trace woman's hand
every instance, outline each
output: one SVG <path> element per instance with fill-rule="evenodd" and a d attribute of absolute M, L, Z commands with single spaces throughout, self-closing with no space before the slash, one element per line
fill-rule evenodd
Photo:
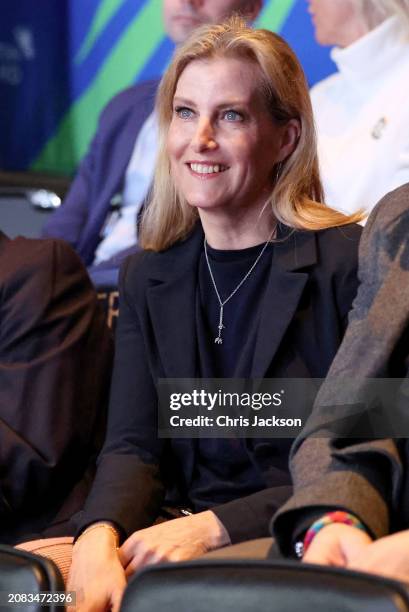
<path fill-rule="evenodd" d="M 369 535 L 362 530 L 352 526 L 340 523 L 333 523 L 321 529 L 315 536 L 302 559 L 306 562 L 343 567 L 349 567 L 349 564 L 360 555 L 365 555 L 372 541 Z"/>
<path fill-rule="evenodd" d="M 368 546 L 358 555 L 354 558 L 348 566 L 349 569 L 377 574 L 405 582 L 409 583 L 409 529 L 380 539 L 372 543 Z"/>
<path fill-rule="evenodd" d="M 68 609 L 77 612 L 105 612 L 109 610 L 113 612 L 118 612 L 123 592 L 126 586 L 126 579 L 124 570 L 119 559 L 115 534 L 104 527 L 94 528 L 82 536 L 74 546 L 72 564 L 68 580 L 67 590 L 76 592 L 76 606 Z"/>
<path fill-rule="evenodd" d="M 163 561 L 181 561 L 196 558 L 215 548 L 223 546 L 230 543 L 230 538 L 225 528 L 212 511 L 205 511 L 198 514 L 172 520 L 135 532 L 128 538 L 119 550 L 119 556 L 128 577 L 141 567 Z"/>
<path fill-rule="evenodd" d="M 409 583 L 409 529 L 372 542 L 368 535 L 361 530 L 351 526 L 336 523 L 325 527 L 317 533 L 303 559 L 306 562 L 345 567 L 352 570 L 372 573 Z"/>

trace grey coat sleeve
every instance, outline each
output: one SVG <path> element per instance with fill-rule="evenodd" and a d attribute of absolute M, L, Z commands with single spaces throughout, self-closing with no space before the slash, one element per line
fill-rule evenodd
<path fill-rule="evenodd" d="M 408 351 L 398 347 L 403 334 L 407 333 L 409 320 L 409 249 L 407 237 L 409 230 L 409 185 L 405 185 L 384 197 L 371 214 L 362 236 L 359 255 L 359 275 L 360 285 L 349 319 L 349 325 L 341 346 L 317 397 L 311 418 L 292 448 L 290 461 L 295 493 L 273 518 L 273 530 L 283 551 L 289 554 L 298 525 L 308 513 L 315 509 L 339 508 L 348 510 L 359 517 L 374 536 L 379 537 L 389 532 L 390 510 L 397 501 L 402 482 L 402 467 L 397 445 L 392 439 L 340 439 L 326 430 L 328 415 L 323 407 L 337 404 L 339 411 L 345 410 L 346 405 L 353 404 L 367 378 L 392 377 L 401 376 L 407 362 Z M 334 398 L 334 380 L 355 381 L 340 391 L 339 384 Z M 402 369 L 396 371 L 398 363 Z M 342 411 L 336 417 L 342 417 Z"/>

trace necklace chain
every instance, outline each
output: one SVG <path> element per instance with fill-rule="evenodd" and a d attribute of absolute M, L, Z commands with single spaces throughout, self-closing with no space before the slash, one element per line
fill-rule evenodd
<path fill-rule="evenodd" d="M 204 251 L 207 265 L 214 289 L 218 300 L 220 309 L 219 315 L 218 334 L 214 341 L 217 344 L 223 344 L 222 331 L 225 327 L 223 324 L 224 307 L 237 292 L 251 274 L 264 253 L 275 231 L 275 227 L 270 236 L 262 248 L 259 254 L 254 262 L 247 272 L 238 284 L 225 300 L 222 300 L 218 290 L 208 256 L 206 236 L 204 239 Z"/>

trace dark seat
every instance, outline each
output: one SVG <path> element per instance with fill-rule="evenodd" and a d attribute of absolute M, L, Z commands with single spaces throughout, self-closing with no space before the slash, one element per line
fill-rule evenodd
<path fill-rule="evenodd" d="M 52 212 L 58 207 L 69 186 L 69 179 L 34 173 L 8 173 L 0 172 L 0 229 L 11 238 L 20 235 L 31 238 L 40 237 L 42 228 Z"/>
<path fill-rule="evenodd" d="M 64 584 L 60 573 L 54 563 L 48 559 L 8 546 L 0 545 L 0 592 L 1 596 L 0 609 L 23 609 L 32 612 L 48 610 L 50 612 L 64 609 L 52 603 L 46 604 L 39 602 L 25 603 L 21 601 L 13 603 L 8 601 L 8 594 L 19 594 L 38 593 L 46 591 L 59 592 L 64 592 Z"/>
<path fill-rule="evenodd" d="M 409 612 L 409 594 L 401 583 L 351 571 L 292 562 L 211 560 L 183 563 L 163 564 L 147 568 L 135 576 L 126 589 L 120 612 L 157 612 L 161 610 L 168 612 L 267 612 L 296 612 L 306 610 L 316 612 Z"/>

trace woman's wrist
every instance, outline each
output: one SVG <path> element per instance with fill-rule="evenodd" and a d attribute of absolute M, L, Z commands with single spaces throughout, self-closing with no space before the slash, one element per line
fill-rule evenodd
<path fill-rule="evenodd" d="M 196 517 L 200 517 L 205 527 L 206 537 L 206 544 L 209 550 L 216 549 L 227 545 L 231 543 L 230 537 L 226 529 L 215 513 L 210 510 L 192 516 Z"/>
<path fill-rule="evenodd" d="M 368 531 L 363 523 L 354 515 L 348 512 L 339 510 L 326 513 L 317 520 L 313 522 L 309 529 L 307 531 L 303 540 L 302 549 L 302 557 L 306 553 L 309 547 L 316 536 L 322 529 L 335 524 L 342 524 L 350 526 L 368 533 Z"/>
<path fill-rule="evenodd" d="M 120 539 L 119 533 L 112 523 L 104 521 L 93 523 L 86 528 L 78 537 L 75 542 L 75 546 L 86 539 L 89 540 L 91 536 L 93 538 L 97 538 L 102 541 L 103 540 L 107 542 L 112 542 L 115 548 L 118 548 Z"/>

